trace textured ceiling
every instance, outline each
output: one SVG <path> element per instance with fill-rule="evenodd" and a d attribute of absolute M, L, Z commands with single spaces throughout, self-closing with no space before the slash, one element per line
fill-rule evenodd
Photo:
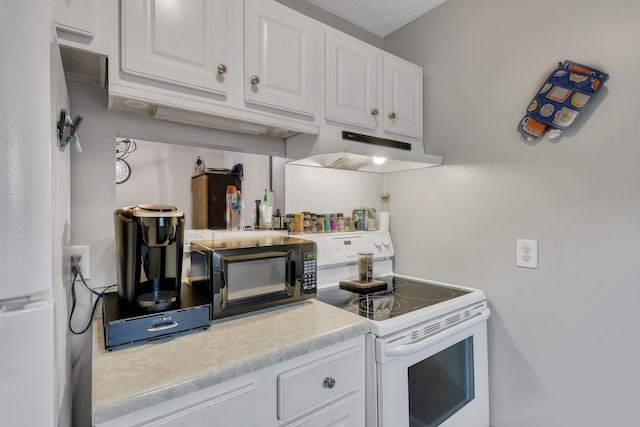
<path fill-rule="evenodd" d="M 447 0 L 306 0 L 306 1 L 380 37 L 384 37 L 400 28 Z"/>

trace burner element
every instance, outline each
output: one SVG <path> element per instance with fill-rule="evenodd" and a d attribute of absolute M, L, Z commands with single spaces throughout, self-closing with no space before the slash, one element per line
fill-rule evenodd
<path fill-rule="evenodd" d="M 453 290 L 443 287 L 426 286 L 423 284 L 413 284 L 405 283 L 399 284 L 396 277 L 395 283 L 396 285 L 392 292 L 397 295 L 411 300 L 430 301 L 444 301 L 452 298 L 456 295 Z"/>

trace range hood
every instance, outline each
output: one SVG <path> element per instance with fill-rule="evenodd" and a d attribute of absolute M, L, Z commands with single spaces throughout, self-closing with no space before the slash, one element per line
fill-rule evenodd
<path fill-rule="evenodd" d="M 356 133 L 325 128 L 321 130 L 319 135 L 298 134 L 292 137 L 286 138 L 286 155 L 288 164 L 341 169 L 380 173 L 394 172 L 442 165 L 442 156 L 425 154 L 422 143 L 413 145 L 403 142 L 370 136 Z"/>

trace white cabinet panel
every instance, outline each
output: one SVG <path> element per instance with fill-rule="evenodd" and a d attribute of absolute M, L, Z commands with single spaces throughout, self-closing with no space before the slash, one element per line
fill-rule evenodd
<path fill-rule="evenodd" d="M 378 50 L 369 45 L 337 31 L 326 31 L 325 39 L 325 119 L 372 129 L 376 129 L 380 108 L 378 94 Z"/>
<path fill-rule="evenodd" d="M 386 55 L 384 59 L 384 107 L 383 127 L 385 131 L 402 135 L 421 138 L 423 133 L 423 81 L 422 68 L 398 58 Z"/>
<path fill-rule="evenodd" d="M 86 37 L 93 37 L 95 24 L 94 17 L 95 9 L 94 0 L 53 0 L 53 18 L 57 29 L 81 36 Z"/>
<path fill-rule="evenodd" d="M 147 427 L 189 427 L 196 426 L 227 427 L 235 427 L 239 426 L 248 427 L 258 426 L 258 418 L 256 406 L 256 390 L 254 385 L 250 385 L 238 390 L 221 395 L 213 399 L 192 407 L 149 423 L 141 424 Z"/>
<path fill-rule="evenodd" d="M 315 74 L 314 65 L 315 21 L 287 7 L 277 3 L 258 0 L 245 0 L 245 100 L 250 103 L 282 110 L 308 116 L 314 116 L 313 90 Z"/>
<path fill-rule="evenodd" d="M 227 91 L 226 69 L 227 65 L 227 0 L 191 0 L 187 2 L 177 2 L 173 0 L 127 0 L 121 2 L 122 12 L 122 72 L 131 74 L 176 85 L 218 94 L 225 95 Z"/>
<path fill-rule="evenodd" d="M 364 414 L 361 402 L 362 399 L 359 393 L 357 393 L 341 400 L 334 404 L 322 409 L 303 419 L 287 426 L 294 427 L 361 427 L 365 425 Z"/>

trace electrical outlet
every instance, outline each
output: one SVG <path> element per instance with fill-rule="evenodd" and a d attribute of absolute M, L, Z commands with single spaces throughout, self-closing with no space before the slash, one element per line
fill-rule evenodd
<path fill-rule="evenodd" d="M 79 264 L 82 275 L 85 279 L 90 279 L 90 246 L 86 245 L 79 245 L 77 246 L 71 246 L 69 249 L 69 256 L 80 257 Z"/>
<path fill-rule="evenodd" d="M 538 268 L 538 240 L 516 239 L 516 266 L 520 267 L 536 269 Z"/>

